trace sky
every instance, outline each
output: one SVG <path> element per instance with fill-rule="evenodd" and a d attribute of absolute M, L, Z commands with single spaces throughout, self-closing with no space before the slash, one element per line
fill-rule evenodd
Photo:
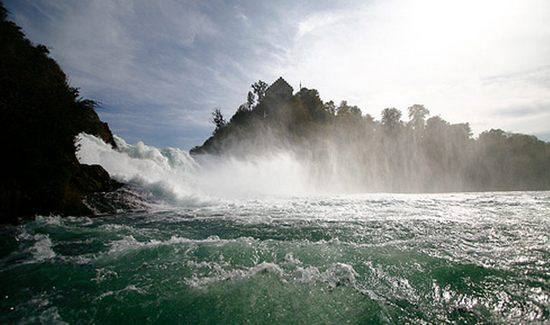
<path fill-rule="evenodd" d="M 469 122 L 475 134 L 493 128 L 535 135 L 550 142 L 550 0 L 474 0 L 451 1 L 440 0 L 382 1 L 230 1 L 64 0 L 4 0 L 10 18 L 20 26 L 31 41 L 49 46 L 50 52 L 68 75 L 71 85 L 79 88 L 83 96 L 100 102 L 99 116 L 110 125 L 114 133 L 133 143 L 141 140 L 148 144 L 188 149 L 203 142 L 214 129 L 209 121 L 212 110 L 219 107 L 228 119 L 244 101 L 251 84 L 259 79 L 271 83 L 282 75 L 297 91 L 300 85 L 319 90 L 322 100 L 345 100 L 377 118 L 385 107 L 395 107 L 404 111 L 413 104 L 423 104 L 434 114 L 454 123 Z"/>

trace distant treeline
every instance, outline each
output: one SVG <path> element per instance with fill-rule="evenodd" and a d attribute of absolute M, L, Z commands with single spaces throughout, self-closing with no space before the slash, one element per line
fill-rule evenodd
<path fill-rule="evenodd" d="M 214 133 L 202 146 L 193 148 L 190 152 L 195 155 L 205 153 L 245 157 L 281 149 L 293 151 L 299 159 L 309 167 L 312 181 L 323 187 L 336 190 L 411 192 L 522 190 L 550 190 L 550 144 L 528 135 L 510 133 L 496 129 L 483 132 L 475 139 L 468 123 L 451 124 L 438 116 L 429 117 L 430 111 L 422 105 L 413 105 L 407 109 L 405 122 L 402 112 L 395 108 L 384 108 L 380 122 L 368 114 L 363 115 L 361 109 L 344 101 L 337 105 L 332 101 L 322 102 L 317 90 L 302 88 L 295 95 L 283 78 L 269 87 L 262 81 L 253 84 L 246 103 L 240 106 L 227 123 L 219 109 L 213 112 Z"/>

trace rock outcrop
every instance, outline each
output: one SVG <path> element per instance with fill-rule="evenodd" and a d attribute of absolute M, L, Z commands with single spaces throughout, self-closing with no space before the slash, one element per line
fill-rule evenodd
<path fill-rule="evenodd" d="M 31 217 L 38 214 L 88 215 L 93 212 L 82 202 L 85 196 L 92 193 L 114 190 L 121 185 L 113 181 L 102 167 L 81 165 L 76 158 L 74 138 L 78 133 L 84 132 L 98 136 L 116 148 L 112 134 L 107 124 L 102 122 L 94 110 L 95 102 L 80 98 L 78 90 L 69 86 L 66 76 L 56 62 L 48 56 L 49 52 L 45 46 L 32 44 L 25 36 L 17 25 L 7 19 L 7 12 L 0 2 L 0 147 L 2 151 L 2 166 L 0 174 L 0 223 L 15 222 L 21 218 Z"/>

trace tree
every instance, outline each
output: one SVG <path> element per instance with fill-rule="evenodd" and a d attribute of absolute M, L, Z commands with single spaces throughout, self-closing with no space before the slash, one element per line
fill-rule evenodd
<path fill-rule="evenodd" d="M 98 102 L 93 100 L 80 98 L 75 100 L 76 102 L 77 107 L 84 109 L 94 110 L 99 107 L 100 107 Z"/>
<path fill-rule="evenodd" d="M 7 19 L 7 11 L 4 7 L 3 4 L 0 4 L 0 21 L 2 21 L 2 22 Z"/>
<path fill-rule="evenodd" d="M 349 112 L 349 107 L 346 100 L 342 100 L 337 109 L 337 115 L 340 115 L 347 114 L 348 110 Z"/>
<path fill-rule="evenodd" d="M 265 96 L 265 93 L 268 87 L 268 84 L 260 80 L 259 81 L 251 85 L 252 88 L 258 99 L 258 102 L 261 102 Z"/>
<path fill-rule="evenodd" d="M 382 111 L 382 123 L 386 128 L 391 129 L 395 129 L 401 126 L 401 120 L 402 112 L 395 108 L 387 108 Z"/>
<path fill-rule="evenodd" d="M 349 106 L 346 100 L 342 100 L 337 110 L 337 116 L 343 117 L 346 116 L 350 116 L 357 113 L 357 109 L 358 109 L 356 106 Z M 359 114 L 361 114 L 360 110 L 359 110 Z"/>
<path fill-rule="evenodd" d="M 349 110 L 350 114 L 351 115 L 355 117 L 360 117 L 362 116 L 362 112 L 360 108 L 357 106 L 355 105 L 349 108 L 351 109 Z"/>
<path fill-rule="evenodd" d="M 408 108 L 409 124 L 415 131 L 419 131 L 424 129 L 425 127 L 425 120 L 426 116 L 430 113 L 428 109 L 427 109 L 422 105 L 416 104 Z"/>
<path fill-rule="evenodd" d="M 472 134 L 473 134 L 470 126 L 469 123 L 457 123 L 459 124 L 455 124 L 451 125 L 453 133 L 454 133 L 455 137 L 459 138 L 460 139 L 467 139 L 471 138 Z"/>
<path fill-rule="evenodd" d="M 550 144 L 529 136 L 511 134 L 498 130 L 485 131 L 477 138 L 472 138 L 472 131 L 468 123 L 451 124 L 438 116 L 429 117 L 429 111 L 423 105 L 415 104 L 403 111 L 390 107 L 383 110 L 379 120 L 368 114 L 363 115 L 359 108 L 343 101 L 337 105 L 332 101 L 323 102 L 317 90 L 304 88 L 285 101 L 269 100 L 259 101 L 257 95 L 263 98 L 267 88 L 258 81 L 249 94 L 247 102 L 241 105 L 225 127 L 193 152 L 198 153 L 223 153 L 249 155 L 253 156 L 280 147 L 288 147 L 304 160 L 314 162 L 311 172 L 326 179 L 326 175 L 336 177 L 354 188 L 382 191 L 428 192 L 441 191 L 538 189 L 550 189 Z M 224 121 L 220 114 L 216 114 L 216 121 Z M 226 123 L 215 123 L 218 130 Z M 255 107 L 250 111 L 252 102 Z"/>
<path fill-rule="evenodd" d="M 426 129 L 433 137 L 434 138 L 438 138 L 446 132 L 449 127 L 450 124 L 439 116 L 433 116 L 426 121 Z"/>
<path fill-rule="evenodd" d="M 375 121 L 373 116 L 369 114 L 366 114 L 364 117 L 365 122 L 370 125 L 374 124 L 375 122 Z"/>
<path fill-rule="evenodd" d="M 335 104 L 332 100 L 328 102 L 324 103 L 325 109 L 329 114 L 334 115 L 336 114 L 336 108 Z"/>
<path fill-rule="evenodd" d="M 216 133 L 224 127 L 226 126 L 226 121 L 223 116 L 220 109 L 216 108 L 212 113 L 212 117 L 211 121 L 215 126 L 214 134 L 215 133 Z"/>
<path fill-rule="evenodd" d="M 242 112 L 246 112 L 250 111 L 249 108 L 248 103 L 244 103 L 246 104 L 241 104 L 238 108 L 236 112 L 236 114 Z"/>
<path fill-rule="evenodd" d="M 302 88 L 295 96 L 299 97 L 302 104 L 306 110 L 308 115 L 314 120 L 319 121 L 324 121 L 327 119 L 328 115 L 325 105 L 320 98 L 317 90 L 313 89 Z"/>
<path fill-rule="evenodd" d="M 254 93 L 250 91 L 249 90 L 247 97 L 247 103 L 248 109 L 252 109 L 254 105 L 255 101 Z"/>

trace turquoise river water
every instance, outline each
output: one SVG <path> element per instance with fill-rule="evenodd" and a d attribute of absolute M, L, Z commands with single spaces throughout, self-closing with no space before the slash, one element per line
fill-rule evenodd
<path fill-rule="evenodd" d="M 41 217 L 18 226 L 3 226 L 0 231 L 0 323 L 329 323 L 487 323 L 550 322 L 550 192 L 512 192 L 508 193 L 473 193 L 410 195 L 387 194 L 299 196 L 252 200 L 239 199 L 221 200 L 193 207 L 181 207 L 95 218 Z"/>

